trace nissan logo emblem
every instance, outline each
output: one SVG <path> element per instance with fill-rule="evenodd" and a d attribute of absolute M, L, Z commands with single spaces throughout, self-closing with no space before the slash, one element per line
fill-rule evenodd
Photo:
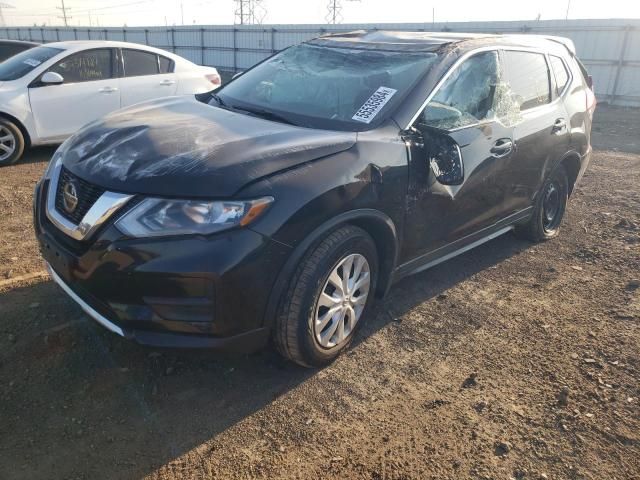
<path fill-rule="evenodd" d="M 65 183 L 62 190 L 63 196 L 63 204 L 64 208 L 67 213 L 73 213 L 77 207 L 78 203 L 78 194 L 76 185 L 70 181 Z"/>

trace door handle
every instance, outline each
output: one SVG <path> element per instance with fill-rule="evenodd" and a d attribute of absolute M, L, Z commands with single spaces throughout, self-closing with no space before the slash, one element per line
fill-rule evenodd
<path fill-rule="evenodd" d="M 564 118 L 557 118 L 552 128 L 552 133 L 557 133 L 561 132 L 565 130 L 567 126 L 566 121 Z"/>
<path fill-rule="evenodd" d="M 501 138 L 495 142 L 490 150 L 491 153 L 494 158 L 500 158 L 504 157 L 508 155 L 513 151 L 514 145 L 512 140 L 508 138 Z"/>
<path fill-rule="evenodd" d="M 104 93 L 112 93 L 117 91 L 119 89 L 115 87 L 104 87 L 100 89 L 99 92 Z"/>
<path fill-rule="evenodd" d="M 159 85 L 168 86 L 175 84 L 175 82 L 174 80 L 170 80 L 166 79 L 168 80 L 162 80 Z"/>

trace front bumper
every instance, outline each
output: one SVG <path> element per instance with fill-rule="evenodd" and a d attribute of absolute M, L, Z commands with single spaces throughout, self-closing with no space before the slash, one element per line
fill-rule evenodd
<path fill-rule="evenodd" d="M 277 275 L 289 254 L 289 248 L 248 229 L 237 229 L 210 236 L 194 236 L 141 239 L 126 238 L 112 225 L 115 218 L 110 220 L 88 241 L 79 242 L 67 236 L 50 222 L 44 212 L 46 183 L 36 188 L 34 219 L 36 235 L 53 280 L 91 317 L 110 331 L 142 344 L 171 347 L 198 347 L 239 351 L 252 351 L 267 343 L 269 332 L 264 326 L 264 313 Z"/>

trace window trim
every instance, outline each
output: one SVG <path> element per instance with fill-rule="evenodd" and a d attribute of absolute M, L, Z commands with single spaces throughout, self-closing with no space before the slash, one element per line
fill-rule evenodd
<path fill-rule="evenodd" d="M 570 86 L 573 81 L 573 72 L 572 72 L 564 58 L 558 55 L 553 54 L 549 53 L 548 56 L 548 60 L 549 66 L 553 75 L 555 85 L 556 89 L 556 97 L 559 98 L 563 97 L 568 90 Z M 555 57 L 561 61 L 566 72 L 568 77 L 567 82 L 561 91 L 557 93 L 557 80 L 556 73 L 553 67 L 551 57 Z"/>
<path fill-rule="evenodd" d="M 36 81 L 32 82 L 34 87 L 54 86 L 65 85 L 72 85 L 81 84 L 93 82 L 119 79 L 116 58 L 116 53 L 114 47 L 105 46 L 86 49 L 71 52 L 66 56 L 56 61 L 55 63 L 48 67 L 38 76 Z M 41 83 L 42 76 L 60 63 L 75 55 L 82 54 L 96 50 L 108 50 L 111 54 L 111 77 L 107 78 L 74 82 L 64 82 L 60 84 L 50 85 Z"/>
<path fill-rule="evenodd" d="M 546 57 L 548 54 L 546 50 L 542 50 L 538 48 L 529 47 L 501 46 L 489 46 L 472 49 L 465 53 L 454 62 L 438 82 L 421 105 L 414 114 L 409 122 L 402 130 L 406 130 L 413 126 L 424 109 L 427 105 L 438 92 L 442 86 L 457 67 L 470 57 L 478 53 L 489 51 L 518 51 L 542 54 Z M 561 99 L 557 96 L 550 101 L 550 102 L 521 112 L 523 116 L 553 106 Z M 468 128 L 476 127 L 485 123 L 492 123 L 498 119 L 475 123 L 446 131 L 451 132 Z M 549 68 L 548 61 L 546 66 Z"/>

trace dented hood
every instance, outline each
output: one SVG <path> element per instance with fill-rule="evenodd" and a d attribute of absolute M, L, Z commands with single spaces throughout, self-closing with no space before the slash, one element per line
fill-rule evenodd
<path fill-rule="evenodd" d="M 117 112 L 89 125 L 70 138 L 61 148 L 64 167 L 83 179 L 113 191 L 160 196 L 187 197 L 229 197 L 247 184 L 268 175 L 348 149 L 355 143 L 356 133 L 308 129 L 270 121 L 206 105 L 188 97 L 179 98 L 175 97 L 146 103 Z"/>

